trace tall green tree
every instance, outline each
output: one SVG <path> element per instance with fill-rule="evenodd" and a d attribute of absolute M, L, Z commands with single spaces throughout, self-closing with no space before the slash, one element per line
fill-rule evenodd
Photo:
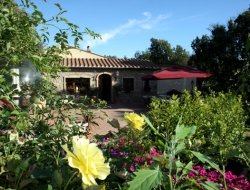
<path fill-rule="evenodd" d="M 137 51 L 134 56 L 135 56 L 136 59 L 142 59 L 149 60 L 155 63 L 162 65 L 174 65 L 172 64 L 186 65 L 189 59 L 189 53 L 183 48 L 179 45 L 175 46 L 177 47 L 172 48 L 171 44 L 168 41 L 159 39 L 151 38 L 151 44 L 149 48 L 144 51 Z"/>
<path fill-rule="evenodd" d="M 153 38 L 151 38 L 151 46 L 149 47 L 150 55 L 150 59 L 151 61 L 161 65 L 168 65 L 172 63 L 170 61 L 173 55 L 173 50 L 172 52 L 171 44 L 168 42 L 167 41 Z"/>
<path fill-rule="evenodd" d="M 173 49 L 173 55 L 171 61 L 172 63 L 182 65 L 186 65 L 188 61 L 190 56 L 189 55 L 189 54 L 184 48 L 179 45 L 178 45 L 174 48 Z"/>
<path fill-rule="evenodd" d="M 250 92 L 249 88 L 250 84 L 249 68 L 250 60 L 250 52 L 247 41 L 250 31 L 250 10 L 247 10 L 238 15 L 236 19 L 232 19 L 228 21 L 227 26 L 221 25 L 213 25 L 211 29 L 210 28 L 211 33 L 209 36 L 204 34 L 201 38 L 197 37 L 192 43 L 192 47 L 195 53 L 191 57 L 189 64 L 197 67 L 203 70 L 212 72 L 214 74 L 211 79 L 211 83 L 210 87 L 214 90 L 219 91 L 226 91 L 230 90 L 242 95 L 246 104 L 249 105 L 250 99 Z"/>
<path fill-rule="evenodd" d="M 137 51 L 134 56 L 136 59 L 149 60 L 150 60 L 150 52 L 147 48 L 145 51 Z"/>
<path fill-rule="evenodd" d="M 79 45 L 79 41 L 83 39 L 83 34 L 88 34 L 94 37 L 100 37 L 86 27 L 82 32 L 78 26 L 64 18 L 63 15 L 66 12 L 59 4 L 55 3 L 55 5 L 58 9 L 58 12 L 52 18 L 46 18 L 32 0 L 22 0 L 19 5 L 15 0 L 2 0 L 0 3 L 0 56 L 1 68 L 13 66 L 21 64 L 22 61 L 29 60 L 36 68 L 38 70 L 43 73 L 49 73 L 53 74 L 57 73 L 60 69 L 61 54 L 66 50 L 69 44 L 69 38 L 73 38 L 75 47 Z M 54 40 L 49 31 L 52 27 L 57 30 Z M 46 45 L 51 39 L 55 41 L 55 45 L 47 47 Z M 57 27 L 61 24 L 64 29 Z"/>
<path fill-rule="evenodd" d="M 246 49 L 246 45 L 248 34 L 250 31 L 250 11 L 248 10 L 239 15 L 235 20 L 229 20 L 227 26 L 220 25 L 216 25 L 212 26 L 210 36 L 205 35 L 200 38 L 197 37 L 192 43 L 192 47 L 194 51 L 189 63 L 201 69 L 209 71 L 213 73 L 214 75 L 213 79 L 214 81 L 213 85 L 214 89 L 221 90 L 233 89 L 238 88 L 239 84 L 239 80 L 242 74 L 242 72 L 249 63 L 249 50 Z"/>

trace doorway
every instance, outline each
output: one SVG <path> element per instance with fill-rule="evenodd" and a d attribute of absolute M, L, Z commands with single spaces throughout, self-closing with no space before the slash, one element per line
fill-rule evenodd
<path fill-rule="evenodd" d="M 99 98 L 108 102 L 112 101 L 111 100 L 111 91 L 112 83 L 111 76 L 107 74 L 101 74 L 98 81 L 99 81 L 98 85 L 99 89 Z"/>

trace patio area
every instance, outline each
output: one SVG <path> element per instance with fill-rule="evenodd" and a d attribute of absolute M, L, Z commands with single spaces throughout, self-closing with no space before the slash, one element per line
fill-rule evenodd
<path fill-rule="evenodd" d="M 107 122 L 115 119 L 117 119 L 121 127 L 125 127 L 126 125 L 126 123 L 123 117 L 125 112 L 134 112 L 140 114 L 140 113 L 144 113 L 147 111 L 147 107 L 145 105 L 141 104 L 127 104 L 115 103 L 117 104 L 113 104 L 109 105 L 109 108 L 98 110 L 92 110 L 96 113 L 96 117 L 93 121 L 97 123 L 97 125 L 91 124 L 90 127 L 90 136 L 92 136 L 96 134 L 98 134 L 102 135 L 107 133 L 110 131 L 116 131 L 118 130 L 114 128 Z"/>

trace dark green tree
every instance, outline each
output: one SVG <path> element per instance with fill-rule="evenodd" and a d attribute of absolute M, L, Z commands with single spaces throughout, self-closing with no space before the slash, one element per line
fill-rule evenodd
<path fill-rule="evenodd" d="M 167 41 L 153 38 L 151 38 L 151 46 L 149 47 L 150 55 L 150 60 L 155 63 L 162 65 L 168 65 L 173 64 L 170 61 L 173 55 L 173 50 L 172 52 L 171 44 L 168 42 Z"/>
<path fill-rule="evenodd" d="M 241 14 L 234 20 L 230 20 L 227 26 L 220 25 L 216 25 L 212 26 L 210 36 L 205 35 L 200 38 L 197 37 L 192 43 L 192 47 L 194 51 L 194 56 L 193 54 L 191 58 L 189 64 L 196 66 L 200 69 L 212 72 L 214 75 L 213 80 L 214 82 L 212 86 L 214 89 L 219 90 L 237 89 L 240 85 L 239 80 L 245 67 L 249 64 L 249 52 L 246 48 L 247 37 L 250 30 L 250 11 L 246 11 Z"/>
<path fill-rule="evenodd" d="M 195 66 L 200 69 L 211 72 L 214 74 L 211 80 L 210 86 L 213 90 L 220 91 L 226 91 L 230 90 L 242 95 L 245 103 L 249 106 L 250 98 L 249 82 L 250 77 L 249 70 L 250 58 L 249 60 L 250 52 L 247 41 L 250 31 L 250 9 L 239 14 L 236 19 L 232 19 L 228 21 L 227 26 L 221 25 L 213 25 L 211 29 L 211 35 L 204 35 L 200 38 L 198 37 L 192 42 L 192 46 L 194 53 L 191 57 L 189 64 Z"/>
<path fill-rule="evenodd" d="M 78 26 L 64 18 L 63 16 L 65 12 L 59 4 L 55 3 L 55 5 L 58 9 L 58 12 L 52 18 L 46 18 L 33 1 L 29 0 L 21 1 L 19 5 L 15 0 L 4 0 L 0 2 L 0 54 L 1 68 L 8 67 L 21 64 L 25 60 L 29 60 L 35 67 L 38 70 L 42 73 L 49 73 L 53 74 L 57 73 L 60 69 L 61 54 L 66 51 L 69 44 L 70 37 L 74 42 L 74 46 L 79 46 L 79 41 L 83 39 L 83 34 L 88 34 L 94 37 L 100 37 L 86 27 L 82 32 Z M 51 28 L 58 30 L 53 38 L 49 32 Z M 54 40 L 55 45 L 49 47 L 46 45 L 50 39 Z M 60 23 L 63 29 L 57 27 Z"/>
<path fill-rule="evenodd" d="M 189 53 L 183 48 L 179 45 L 177 45 L 174 49 L 168 41 L 159 39 L 151 38 L 151 44 L 149 48 L 144 51 L 137 51 L 134 56 L 135 56 L 136 59 L 142 59 L 149 60 L 155 63 L 162 65 L 169 65 L 178 64 L 183 65 L 187 64 L 187 63 L 189 59 Z"/>
<path fill-rule="evenodd" d="M 145 51 L 137 51 L 134 56 L 136 59 L 149 60 L 150 60 L 150 52 L 147 48 Z"/>
<path fill-rule="evenodd" d="M 112 58 L 116 59 L 118 57 L 116 56 L 108 55 L 104 55 L 105 58 Z"/>
<path fill-rule="evenodd" d="M 178 45 L 174 48 L 173 49 L 173 56 L 171 60 L 172 63 L 175 64 L 182 65 L 186 65 L 188 63 L 189 57 L 189 53 L 183 48 L 179 45 Z"/>

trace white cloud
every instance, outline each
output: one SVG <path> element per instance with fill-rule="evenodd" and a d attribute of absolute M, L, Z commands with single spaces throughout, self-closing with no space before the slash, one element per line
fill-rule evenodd
<path fill-rule="evenodd" d="M 157 26 L 157 24 L 158 24 L 163 21 L 170 17 L 170 15 L 159 15 L 155 17 L 154 18 L 150 12 L 145 12 L 141 14 L 144 16 L 142 19 L 131 19 L 129 20 L 125 23 L 107 32 L 101 34 L 102 39 L 90 39 L 84 44 L 87 46 L 93 47 L 97 45 L 106 43 L 110 40 L 121 34 L 127 33 L 135 29 L 145 30 L 149 30 Z"/>

